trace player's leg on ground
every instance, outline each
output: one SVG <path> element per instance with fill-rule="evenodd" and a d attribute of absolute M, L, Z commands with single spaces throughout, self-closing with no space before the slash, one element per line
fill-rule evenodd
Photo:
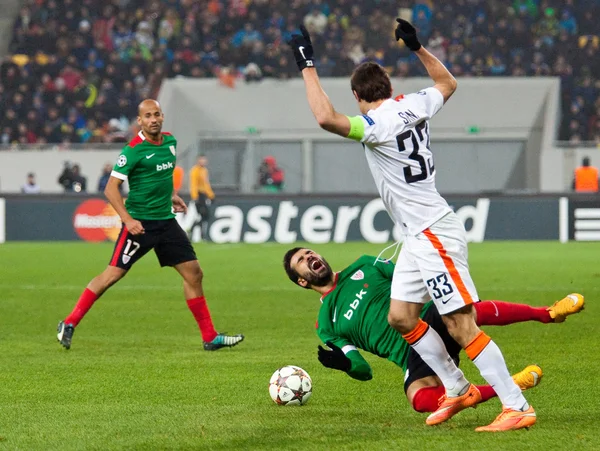
<path fill-rule="evenodd" d="M 59 322 L 57 333 L 57 338 L 61 345 L 67 349 L 70 349 L 74 329 L 104 292 L 124 276 L 127 272 L 126 270 L 112 266 L 108 266 L 103 272 L 91 280 L 81 295 L 72 311 L 63 321 Z"/>
<path fill-rule="evenodd" d="M 434 376 L 429 376 L 417 380 L 408 387 L 406 394 L 408 400 L 415 411 L 422 413 L 426 413 L 435 412 L 439 407 L 445 394 L 445 389 L 438 377 Z M 481 394 L 481 403 L 497 396 L 492 387 L 487 386 L 476 386 Z"/>
<path fill-rule="evenodd" d="M 476 387 L 468 382 L 451 357 L 438 331 L 419 318 L 422 304 L 431 298 L 423 269 L 429 263 L 422 260 L 434 258 L 439 267 L 439 256 L 433 247 L 421 237 L 406 236 L 395 267 L 391 290 L 391 302 L 388 320 L 393 327 L 400 332 L 410 346 L 441 380 L 446 390 L 446 394 L 438 410 L 427 418 L 426 423 L 430 425 L 437 424 L 447 420 L 465 408 L 473 406 L 480 401 L 481 396 Z M 402 300 L 411 302 L 399 302 L 394 300 Z"/>
<path fill-rule="evenodd" d="M 445 389 L 440 379 L 435 373 L 414 350 L 410 349 L 406 358 L 405 367 L 404 389 L 409 400 L 417 412 L 435 412 L 440 409 L 429 422 L 441 422 L 465 408 L 459 398 L 447 398 Z M 459 366 L 461 347 L 450 335 L 436 307 L 429 307 L 421 318 L 433 329 L 439 334 L 449 355 L 458 367 Z M 473 391 L 479 390 L 482 402 L 494 396 L 495 392 L 488 386 L 477 387 Z"/>
<path fill-rule="evenodd" d="M 520 304 L 495 300 L 485 300 L 474 304 L 476 315 L 476 322 L 478 326 L 496 325 L 501 326 L 520 322 L 531 321 L 537 321 L 543 323 L 548 323 L 553 322 L 547 307 L 535 307 L 525 304 Z"/>
<path fill-rule="evenodd" d="M 239 335 L 229 336 L 223 333 L 218 333 L 215 329 L 204 294 L 202 285 L 203 273 L 197 260 L 193 260 L 175 265 L 174 267 L 181 275 L 184 281 L 184 294 L 186 298 L 187 304 L 195 319 L 199 327 L 204 344 L 204 350 L 216 350 L 225 347 L 235 346 L 244 339 L 243 335 Z"/>
<path fill-rule="evenodd" d="M 77 302 L 72 312 L 65 318 L 64 323 L 73 325 L 75 328 L 97 300 L 101 297 L 104 292 L 127 274 L 127 270 L 112 266 L 108 266 L 103 272 L 91 280 Z"/>
<path fill-rule="evenodd" d="M 462 372 L 456 365 L 450 356 L 439 334 L 419 317 L 422 306 L 421 304 L 400 301 L 391 299 L 388 321 L 391 326 L 401 333 L 406 341 L 433 370 L 439 377 L 450 396 L 460 396 L 469 385 Z"/>
<path fill-rule="evenodd" d="M 527 415 L 527 419 L 523 417 L 522 426 L 515 424 L 513 428 L 531 426 L 535 421 L 535 413 L 526 400 L 521 391 L 509 373 L 503 356 L 498 346 L 492 341 L 490 337 L 478 328 L 475 322 L 473 305 L 468 305 L 458 310 L 445 315 L 444 320 L 450 334 L 465 350 L 468 356 L 478 368 L 482 376 L 495 390 L 504 407 L 503 413 L 496 419 L 494 423 L 498 422 L 502 417 L 506 418 L 505 412 L 514 412 Z"/>
<path fill-rule="evenodd" d="M 217 336 L 208 307 L 206 299 L 204 295 L 202 282 L 203 280 L 203 273 L 197 260 L 177 264 L 174 268 L 179 272 L 183 279 L 184 293 L 187 304 L 195 319 L 202 335 L 203 341 L 210 342 Z"/>

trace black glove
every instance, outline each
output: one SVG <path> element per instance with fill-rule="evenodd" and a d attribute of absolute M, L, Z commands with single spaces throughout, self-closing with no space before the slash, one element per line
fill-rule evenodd
<path fill-rule="evenodd" d="M 311 39 L 309 34 L 303 24 L 299 27 L 302 34 L 293 34 L 288 42 L 293 51 L 297 65 L 300 71 L 308 67 L 314 67 L 313 50 Z"/>
<path fill-rule="evenodd" d="M 326 367 L 339 370 L 346 372 L 350 371 L 351 365 L 351 361 L 344 353 L 341 349 L 329 341 L 325 344 L 331 349 L 328 350 L 319 345 L 318 348 L 318 358 L 321 363 Z"/>
<path fill-rule="evenodd" d="M 413 51 L 417 51 L 422 47 L 416 35 L 416 30 L 412 24 L 405 20 L 397 18 L 398 25 L 395 30 L 395 34 L 396 40 L 402 39 L 408 48 Z"/>

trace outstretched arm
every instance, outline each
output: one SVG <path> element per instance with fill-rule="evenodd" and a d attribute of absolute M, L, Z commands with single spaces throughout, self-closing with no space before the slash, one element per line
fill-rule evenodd
<path fill-rule="evenodd" d="M 330 132 L 344 137 L 348 137 L 351 128 L 350 119 L 346 116 L 337 112 L 334 108 L 326 93 L 321 86 L 317 72 L 315 67 L 306 68 L 301 72 L 304 79 L 306 90 L 309 105 L 320 127 Z"/>
<path fill-rule="evenodd" d="M 440 91 L 444 99 L 444 103 L 450 98 L 457 88 L 457 81 L 444 65 L 436 57 L 423 47 L 422 47 L 417 51 L 415 53 L 425 67 L 430 77 L 435 82 L 434 87 Z"/>
<path fill-rule="evenodd" d="M 397 18 L 398 25 L 395 31 L 395 36 L 397 40 L 402 39 L 408 48 L 413 51 L 424 65 L 429 75 L 435 83 L 434 87 L 440 91 L 444 99 L 444 104 L 455 91 L 457 87 L 457 81 L 441 62 L 421 45 L 416 35 L 416 29 L 407 21 Z"/>
<path fill-rule="evenodd" d="M 345 340 L 341 340 L 337 342 L 344 347 L 341 348 L 330 341 L 325 342 L 328 349 L 318 346 L 318 360 L 326 367 L 346 372 L 351 377 L 358 380 L 365 381 L 372 379 L 372 370 L 369 364 L 362 356 L 355 346 L 347 344 L 344 345 Z"/>
<path fill-rule="evenodd" d="M 288 43 L 292 49 L 298 67 L 302 74 L 305 84 L 308 101 L 310 107 L 315 117 L 321 128 L 344 137 L 348 137 L 351 129 L 350 119 L 346 116 L 336 112 L 328 97 L 321 86 L 317 72 L 314 63 L 314 54 L 310 35 L 302 24 L 300 27 L 301 34 L 294 34 Z"/>

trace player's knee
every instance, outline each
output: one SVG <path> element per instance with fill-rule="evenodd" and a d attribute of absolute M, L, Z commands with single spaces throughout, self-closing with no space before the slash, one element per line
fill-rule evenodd
<path fill-rule="evenodd" d="M 476 323 L 475 318 L 474 310 L 471 305 L 469 305 L 447 315 L 443 315 L 443 320 L 449 333 L 455 341 L 457 341 L 462 347 L 466 346 L 474 336 L 478 333 L 479 329 Z"/>
<path fill-rule="evenodd" d="M 201 287 L 203 280 L 204 275 L 202 270 L 198 265 L 198 268 L 191 272 L 192 273 L 188 276 L 187 281 L 190 285 L 198 287 Z"/>
<path fill-rule="evenodd" d="M 403 335 L 408 333 L 412 331 L 416 327 L 418 320 L 405 315 L 400 314 L 395 311 L 391 310 L 388 314 L 388 323 L 395 329 Z"/>

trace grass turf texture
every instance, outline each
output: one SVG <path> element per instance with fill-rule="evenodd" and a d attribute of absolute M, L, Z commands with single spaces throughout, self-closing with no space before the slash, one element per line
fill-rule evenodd
<path fill-rule="evenodd" d="M 130 274 L 99 300 L 76 330 L 71 351 L 64 351 L 55 340 L 55 324 L 70 311 L 85 284 L 105 266 L 111 251 L 110 244 L 58 243 L 11 243 L 0 245 L 1 328 L 0 353 L 0 449 L 119 449 L 136 450 L 159 449 L 379 449 L 505 450 L 510 449 L 600 449 L 598 387 L 598 330 L 600 282 L 599 243 L 497 242 L 470 246 L 472 273 L 482 298 L 546 305 L 573 291 L 586 295 L 587 309 L 560 325 L 531 323 L 486 328 L 503 351 L 512 373 L 531 363 L 539 363 L 546 372 L 541 385 L 526 394 L 538 413 L 538 423 L 532 430 L 500 434 L 476 434 L 473 428 L 490 423 L 501 409 L 497 399 L 463 412 L 443 426 L 426 427 L 425 415 L 412 412 L 403 394 L 401 371 L 389 362 L 366 354 L 375 372 L 371 382 L 356 382 L 342 373 L 321 367 L 316 357 L 318 339 L 313 328 L 320 304 L 317 294 L 294 287 L 283 272 L 281 261 L 287 245 L 198 245 L 197 249 L 205 274 L 206 294 L 218 330 L 246 333 L 246 341 L 237 347 L 209 353 L 202 350 L 198 329 L 184 302 L 179 277 L 172 269 L 160 269 L 151 253 L 133 268 Z M 313 377 L 313 399 L 304 407 L 281 407 L 274 404 L 268 394 L 268 380 L 275 369 L 288 364 L 300 365 Z M 363 243 L 313 246 L 339 270 L 363 253 L 377 254 L 382 246 Z M 462 368 L 474 383 L 483 383 L 474 365 L 463 356 Z"/>

